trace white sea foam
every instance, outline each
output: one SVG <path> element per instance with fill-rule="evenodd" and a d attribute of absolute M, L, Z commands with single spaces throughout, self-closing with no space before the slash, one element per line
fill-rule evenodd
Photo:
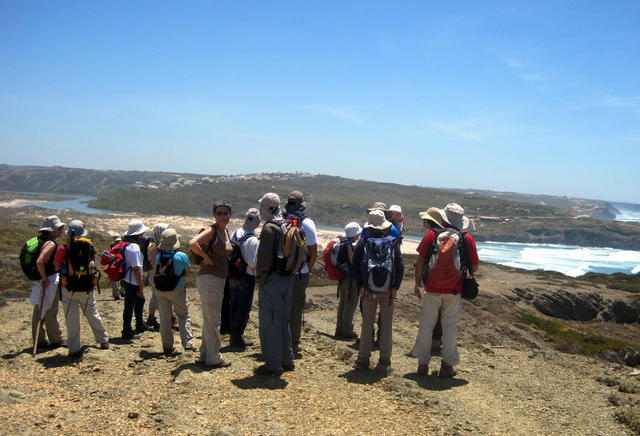
<path fill-rule="evenodd" d="M 640 274 L 640 265 L 636 267 L 630 272 L 633 274 Z"/>
<path fill-rule="evenodd" d="M 609 248 L 594 248 L 562 245 L 556 244 L 529 244 L 515 243 L 481 242 L 478 246 L 480 259 L 486 261 L 529 270 L 541 269 L 557 271 L 570 276 L 578 276 L 590 272 L 602 272 L 607 273 L 620 272 L 629 273 L 640 270 L 640 252 L 627 250 L 620 250 Z"/>

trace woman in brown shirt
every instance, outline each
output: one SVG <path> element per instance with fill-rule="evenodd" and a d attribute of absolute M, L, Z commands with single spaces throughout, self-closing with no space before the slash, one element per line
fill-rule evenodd
<path fill-rule="evenodd" d="M 220 332 L 221 310 L 225 284 L 228 272 L 227 257 L 232 251 L 227 225 L 230 219 L 231 205 L 226 202 L 216 202 L 213 206 L 214 223 L 196 236 L 188 243 L 192 252 L 203 257 L 197 278 L 197 287 L 200 295 L 203 320 L 202 335 L 199 363 L 216 368 L 229 366 L 230 362 L 223 359 L 220 352 L 221 342 Z"/>

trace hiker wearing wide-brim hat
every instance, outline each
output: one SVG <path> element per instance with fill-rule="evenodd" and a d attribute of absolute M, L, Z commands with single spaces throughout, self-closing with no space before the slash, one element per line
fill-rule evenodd
<path fill-rule="evenodd" d="M 443 211 L 436 207 L 431 207 L 423 212 L 419 212 L 420 219 L 427 221 L 431 228 L 436 227 L 443 228 L 445 220 L 443 216 Z"/>
<path fill-rule="evenodd" d="M 166 228 L 160 235 L 158 247 L 159 251 L 155 254 L 154 264 L 160 273 L 168 273 L 180 277 L 173 290 L 157 290 L 158 309 L 160 316 L 159 328 L 164 355 L 171 355 L 175 350 L 173 346 L 174 341 L 173 334 L 173 313 L 176 315 L 182 345 L 185 351 L 195 351 L 193 335 L 191 331 L 191 324 L 186 296 L 186 277 L 190 275 L 190 265 L 188 257 L 183 251 L 176 251 L 181 247 L 178 233 L 173 228 Z M 171 271 L 162 271 L 163 266 L 167 269 L 171 267 Z"/>
<path fill-rule="evenodd" d="M 168 223 L 160 222 L 154 225 L 151 232 L 151 237 L 147 249 L 147 257 L 149 265 L 151 268 L 148 273 L 147 281 L 151 286 L 152 290 L 152 294 L 149 301 L 148 310 L 147 325 L 155 329 L 159 329 L 159 324 L 155 315 L 158 307 L 158 300 L 156 287 L 155 287 L 153 278 L 155 274 L 156 265 L 155 260 L 161 240 L 161 233 L 168 228 Z"/>
<path fill-rule="evenodd" d="M 124 259 L 127 270 L 121 282 L 125 293 L 125 297 L 123 313 L 123 323 L 122 338 L 127 339 L 137 339 L 142 332 L 153 330 L 145 322 L 143 316 L 143 311 L 145 302 L 144 289 L 144 281 L 142 276 L 144 256 L 141 250 L 140 243 L 145 231 L 149 228 L 140 220 L 137 219 L 129 221 L 127 230 L 124 234 L 123 240 L 128 243 L 124 249 Z M 135 332 L 131 326 L 131 321 L 135 314 L 136 327 Z"/>
<path fill-rule="evenodd" d="M 340 271 L 342 275 L 337 284 L 337 293 L 339 301 L 338 305 L 335 331 L 334 336 L 341 339 L 350 340 L 356 339 L 357 335 L 354 330 L 353 319 L 359 300 L 359 290 L 352 271 L 352 263 L 355 246 L 360 237 L 362 230 L 360 226 L 357 222 L 350 222 L 345 227 L 345 237 L 338 240 L 335 244 L 338 244 L 338 248 L 335 265 Z"/>
<path fill-rule="evenodd" d="M 380 210 L 384 212 L 388 212 L 388 208 L 386 204 L 383 202 L 378 202 L 380 201 L 372 203 L 372 206 L 366 209 L 366 212 L 369 213 L 374 210 Z"/>
<path fill-rule="evenodd" d="M 442 219 L 442 228 L 428 230 L 417 249 L 419 257 L 416 263 L 416 284 L 413 291 L 422 301 L 419 331 L 412 354 L 418 358 L 417 376 L 428 376 L 428 367 L 431 357 L 433 333 L 439 317 L 442 325 L 442 360 L 438 376 L 448 378 L 456 375 L 455 367 L 459 362 L 460 358 L 457 347 L 457 334 L 458 322 L 461 309 L 461 298 L 464 274 L 468 271 L 473 272 L 477 271 L 479 260 L 475 240 L 469 233 L 464 233 L 469 225 L 469 219 L 464 216 L 464 209 L 456 203 L 450 203 L 442 210 L 434 210 L 430 208 L 425 215 L 420 216 L 427 220 L 437 222 L 439 214 Z M 451 241 L 455 241 L 453 245 L 455 253 L 460 253 L 459 257 L 446 255 Z"/>
<path fill-rule="evenodd" d="M 40 252 L 36 261 L 36 267 L 41 279 L 33 282 L 31 292 L 30 303 L 34 306 L 32 316 L 32 336 L 34 344 L 34 355 L 37 348 L 49 345 L 54 347 L 59 346 L 63 343 L 62 332 L 57 317 L 59 305 L 57 295 L 59 276 L 54 264 L 57 247 L 55 240 L 62 235 L 65 225 L 57 216 L 53 215 L 43 218 L 38 237 L 41 242 Z"/>
<path fill-rule="evenodd" d="M 470 222 L 469 218 L 464 215 L 465 213 L 464 209 L 459 204 L 455 203 L 448 203 L 442 211 L 441 213 L 445 223 L 450 225 L 461 231 L 465 231 L 468 229 Z"/>
<path fill-rule="evenodd" d="M 86 266 L 86 275 L 80 277 L 98 279 L 95 263 L 95 247 L 90 239 L 82 221 L 73 219 L 68 226 L 68 244 L 58 247 L 55 259 L 56 268 L 60 271 L 62 276 L 60 293 L 65 315 L 68 343 L 68 356 L 72 358 L 81 355 L 80 312 L 86 318 L 95 338 L 101 349 L 109 349 L 109 337 L 97 309 L 95 294 L 93 289 L 94 283 L 90 281 L 80 281 L 78 277 L 73 274 L 73 267 L 70 262 L 71 257 L 77 259 L 79 264 Z"/>
<path fill-rule="evenodd" d="M 400 239 L 396 228 L 385 217 L 383 209 L 373 209 L 368 214 L 368 218 L 354 252 L 352 265 L 354 277 L 361 296 L 361 304 L 362 320 L 360 341 L 356 363 L 356 370 L 368 370 L 373 344 L 374 324 L 378 307 L 380 311 L 379 337 L 380 353 L 378 365 L 387 369 L 391 363 L 392 341 L 392 329 L 393 309 L 395 297 L 401 283 L 404 272 L 404 267 L 399 243 Z"/>

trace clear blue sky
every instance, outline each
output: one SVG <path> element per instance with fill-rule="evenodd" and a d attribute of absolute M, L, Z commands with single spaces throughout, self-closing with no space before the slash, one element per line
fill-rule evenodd
<path fill-rule="evenodd" d="M 270 171 L 301 171 L 436 187 L 473 188 L 565 195 L 640 203 L 640 1 L 563 1 L 343 2 L 316 1 L 270 2 L 58 1 L 0 0 L 0 162 L 97 168 L 176 171 L 218 174 Z"/>

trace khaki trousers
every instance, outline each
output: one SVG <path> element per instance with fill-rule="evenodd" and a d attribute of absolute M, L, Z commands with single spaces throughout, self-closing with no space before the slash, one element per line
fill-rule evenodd
<path fill-rule="evenodd" d="M 64 288 L 62 288 L 62 297 L 63 307 L 65 314 L 65 320 L 67 331 L 69 353 L 75 353 L 80 351 L 80 312 L 83 313 L 93 332 L 96 342 L 101 343 L 105 343 L 109 341 L 109 337 L 100 317 L 97 310 L 95 295 L 93 291 L 89 292 L 71 292 Z"/>
<path fill-rule="evenodd" d="M 376 320 L 376 313 L 378 306 L 380 309 L 380 317 L 381 321 L 380 330 L 380 359 L 390 359 L 392 351 L 392 327 L 394 300 L 389 298 L 391 293 L 387 292 L 370 300 L 362 296 L 362 325 L 357 363 L 368 365 L 370 359 L 373 342 L 373 327 Z"/>
<path fill-rule="evenodd" d="M 422 292 L 422 310 L 420 314 L 419 332 L 414 350 L 414 354 L 418 357 L 420 365 L 425 365 L 429 363 L 431 356 L 432 333 L 435 325 L 438 319 L 438 312 L 441 311 L 441 320 L 443 332 L 442 339 L 443 346 L 442 353 L 442 360 L 448 364 L 454 366 L 459 363 L 459 355 L 457 347 L 457 336 L 458 322 L 462 307 L 460 295 Z"/>
<path fill-rule="evenodd" d="M 181 343 L 185 349 L 193 347 L 193 336 L 191 330 L 191 323 L 188 312 L 188 304 L 186 298 L 186 289 L 183 287 L 168 291 L 156 291 L 157 295 L 160 318 L 160 332 L 163 349 L 167 350 L 173 348 L 173 341 L 172 316 L 175 310 L 178 321 Z"/>
<path fill-rule="evenodd" d="M 221 310 L 225 284 L 226 280 L 211 274 L 203 274 L 197 276 L 197 287 L 200 295 L 203 320 L 202 333 L 202 341 L 200 349 L 200 361 L 206 365 L 217 365 L 223 360 L 220 353 L 221 343 L 221 337 L 219 332 L 221 320 Z"/>

